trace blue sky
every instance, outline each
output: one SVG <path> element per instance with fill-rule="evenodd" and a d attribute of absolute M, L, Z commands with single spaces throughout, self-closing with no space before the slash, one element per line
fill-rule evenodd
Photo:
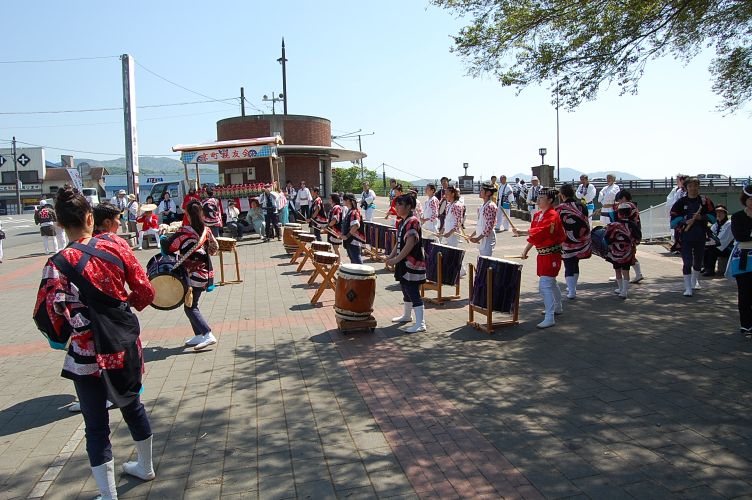
<path fill-rule="evenodd" d="M 5 61 L 115 56 L 104 59 L 30 64 L 1 64 L 0 112 L 62 110 L 117 107 L 122 104 L 119 54 L 132 54 L 138 63 L 165 78 L 214 99 L 238 97 L 241 85 L 252 104 L 266 111 L 261 95 L 281 91 L 281 70 L 277 60 L 283 35 L 287 44 L 289 112 L 330 118 L 334 135 L 359 130 L 376 133 L 363 139 L 367 167 L 375 168 L 385 162 L 387 174 L 408 178 L 461 175 L 463 162 L 470 163 L 470 173 L 487 179 L 492 174 L 526 172 L 539 161 L 538 147 L 548 147 L 547 163 L 556 163 L 555 114 L 546 88 L 530 87 L 519 95 L 488 78 L 471 79 L 459 57 L 450 53 L 451 37 L 462 25 L 461 20 L 422 1 L 297 1 L 257 2 L 135 1 L 117 4 L 106 2 L 15 1 L 4 4 L 0 60 Z M 707 69 L 711 54 L 703 53 L 687 66 L 668 58 L 650 62 L 637 95 L 620 96 L 614 87 L 572 112 L 560 111 L 561 166 L 586 171 L 621 170 L 646 178 L 671 176 L 677 172 L 752 175 L 749 150 L 752 127 L 751 107 L 728 117 L 718 112 Z M 21 141 L 67 149 L 123 155 L 124 147 L 121 111 L 62 114 L 0 115 L 0 141 L 14 135 Z M 169 155 L 171 145 L 215 140 L 217 120 L 239 114 L 239 106 L 221 102 L 138 110 L 140 154 Z M 136 66 L 137 105 L 168 104 L 207 100 L 164 81 Z M 73 153 L 78 157 L 110 159 L 112 155 Z M 67 151 L 47 150 L 52 160 Z M 344 146 L 357 149 L 357 141 L 341 142 Z"/>

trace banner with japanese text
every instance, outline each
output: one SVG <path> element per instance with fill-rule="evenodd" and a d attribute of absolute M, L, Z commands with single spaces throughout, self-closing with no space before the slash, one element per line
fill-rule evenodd
<path fill-rule="evenodd" d="M 230 161 L 254 158 L 277 157 L 277 150 L 276 146 L 264 145 L 259 146 L 246 146 L 227 148 L 223 148 L 195 151 L 185 151 L 181 153 L 181 162 L 186 163 L 212 163 L 224 161 Z"/>

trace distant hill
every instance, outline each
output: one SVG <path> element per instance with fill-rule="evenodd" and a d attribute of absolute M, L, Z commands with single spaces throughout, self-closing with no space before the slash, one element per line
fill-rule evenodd
<path fill-rule="evenodd" d="M 567 168 L 562 168 L 560 171 L 561 180 L 566 181 L 579 181 L 580 176 L 583 174 L 587 174 L 590 180 L 601 178 L 605 179 L 606 175 L 611 174 L 615 175 L 617 179 L 630 180 L 638 180 L 638 177 L 626 172 L 614 171 L 583 172 L 575 169 Z M 524 174 L 520 172 L 509 177 L 512 180 L 519 178 L 529 181 L 532 176 L 530 173 Z"/>
<path fill-rule="evenodd" d="M 141 174 L 173 174 L 182 173 L 184 169 L 182 163 L 174 158 L 162 157 L 139 157 L 139 169 Z M 113 160 L 96 160 L 80 158 L 74 160 L 76 166 L 85 163 L 92 167 L 106 167 L 110 174 L 117 175 L 126 173 L 126 160 L 124 156 Z M 219 168 L 215 165 L 202 165 L 199 171 L 207 173 L 217 173 Z"/>

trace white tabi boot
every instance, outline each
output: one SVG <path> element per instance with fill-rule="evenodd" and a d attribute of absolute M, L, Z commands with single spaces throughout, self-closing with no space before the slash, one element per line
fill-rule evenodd
<path fill-rule="evenodd" d="M 554 302 L 554 309 L 555 315 L 559 315 L 563 313 L 563 309 L 562 296 L 558 281 L 557 281 L 555 277 L 552 280 L 552 284 L 551 289 L 553 294 Z"/>
<path fill-rule="evenodd" d="M 619 297 L 623 299 L 627 299 L 628 295 L 628 292 L 630 281 L 625 279 L 622 282 L 621 292 L 619 293 Z"/>
<path fill-rule="evenodd" d="M 683 275 L 684 285 L 685 289 L 683 295 L 686 297 L 692 297 L 693 295 L 692 284 L 692 275 L 690 274 L 688 275 Z"/>
<path fill-rule="evenodd" d="M 95 467 L 91 467 L 92 473 L 100 493 L 97 499 L 106 500 L 115 500 L 118 498 L 116 488 L 114 459 L 111 459 L 110 461 Z"/>
<path fill-rule="evenodd" d="M 426 327 L 424 319 L 424 306 L 423 305 L 413 308 L 415 312 L 415 324 L 404 331 L 411 333 L 422 332 L 426 331 Z"/>
<path fill-rule="evenodd" d="M 622 290 L 622 284 L 623 280 L 617 278 L 616 282 L 617 286 L 617 287 L 614 291 L 615 294 L 620 294 Z"/>
<path fill-rule="evenodd" d="M 153 468 L 152 451 L 152 445 L 153 435 L 144 440 L 135 442 L 137 454 L 137 461 L 125 462 L 122 467 L 124 473 L 137 477 L 145 481 L 152 481 L 155 477 L 155 473 Z"/>
<path fill-rule="evenodd" d="M 692 281 L 692 286 L 693 290 L 700 290 L 701 288 L 699 281 L 700 273 L 700 271 L 695 271 L 697 270 L 692 269 L 691 273 Z"/>
<path fill-rule="evenodd" d="M 635 262 L 634 266 L 635 272 L 635 276 L 629 282 L 635 284 L 641 282 L 644 278 L 642 273 L 641 272 L 641 267 L 639 262 Z"/>
<path fill-rule="evenodd" d="M 403 302 L 404 311 L 402 316 L 398 317 L 392 318 L 392 322 L 403 323 L 410 322 L 412 319 L 411 315 L 412 307 L 412 302 Z"/>
<path fill-rule="evenodd" d="M 554 315 L 555 311 L 555 304 L 554 293 L 552 289 L 554 278 L 545 276 L 540 277 L 539 286 L 539 290 L 543 298 L 544 304 L 544 320 L 535 326 L 542 329 L 551 327 L 555 325 Z"/>
<path fill-rule="evenodd" d="M 576 298 L 576 287 L 577 279 L 576 274 L 572 276 L 566 276 L 565 278 L 567 285 L 567 298 L 571 300 Z"/>

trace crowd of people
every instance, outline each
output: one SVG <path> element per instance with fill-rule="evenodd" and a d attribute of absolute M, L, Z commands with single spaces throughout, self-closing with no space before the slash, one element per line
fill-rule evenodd
<path fill-rule="evenodd" d="M 56 253 L 46 263 L 34 310 L 34 320 L 54 348 L 66 350 L 61 376 L 72 379 L 86 426 L 87 451 L 91 469 L 102 498 L 116 498 L 115 466 L 110 441 L 107 408 L 118 406 L 135 443 L 138 459 L 122 464 L 123 472 L 148 481 L 154 478 L 151 426 L 140 398 L 143 363 L 138 321 L 132 309 L 141 310 L 153 301 L 155 290 L 128 243 L 116 235 L 132 222 L 142 224 L 140 239 L 161 222 L 176 222 L 178 212 L 168 194 L 140 206 L 124 192 L 94 207 L 76 190 L 68 186 L 58 192 L 54 207 L 42 203 L 35 217 L 40 225 L 47 253 Z M 567 299 L 576 300 L 581 261 L 596 253 L 613 265 L 617 297 L 628 299 L 630 282 L 642 280 L 637 253 L 641 235 L 639 211 L 629 192 L 617 186 L 612 176 L 596 198 L 596 191 L 584 175 L 579 186 L 564 184 L 558 189 L 542 186 L 536 178 L 524 197 L 501 176 L 481 185 L 475 224 L 468 236 L 465 230 L 467 212 L 462 192 L 444 176 L 439 187 L 429 183 L 420 202 L 417 193 L 392 181 L 388 218 L 395 217 L 396 242 L 386 260 L 401 288 L 404 310 L 393 322 L 414 324 L 405 330 L 410 333 L 426 331 L 425 308 L 419 288 L 426 280 L 427 260 L 423 247 L 424 232 L 445 245 L 458 247 L 462 241 L 477 244 L 480 256 L 491 257 L 497 244 L 497 234 L 509 230 L 528 239 L 520 258 L 527 259 L 533 246 L 536 250 L 536 272 L 544 309 L 538 328 L 551 328 L 563 310 L 563 296 L 557 278 L 563 266 Z M 681 187 L 671 193 L 671 225 L 675 230 L 675 250 L 681 253 L 685 296 L 690 297 L 700 288 L 700 275 L 712 276 L 718 264 L 719 270 L 737 281 L 741 333 L 752 335 L 752 186 L 745 186 L 740 196 L 741 208 L 729 218 L 727 209 L 701 194 L 698 178 L 681 179 Z M 318 188 L 308 189 L 303 181 L 297 191 L 289 181 L 283 191 L 275 184 L 266 185 L 261 195 L 251 200 L 248 221 L 266 242 L 280 235 L 280 225 L 291 219 L 308 222 L 319 240 L 325 235 L 338 255 L 342 246 L 351 263 L 362 264 L 362 249 L 367 246 L 364 223 L 374 220 L 376 195 L 366 182 L 360 194 L 330 194 L 325 205 Z M 202 295 L 213 288 L 212 255 L 217 254 L 219 229 L 225 224 L 241 238 L 240 210 L 231 201 L 225 214 L 210 188 L 202 199 L 193 188 L 182 202 L 183 222 L 174 233 L 158 236 L 162 253 L 175 256 L 184 268 L 189 290 L 183 307 L 194 334 L 184 344 L 198 352 L 218 342 L 198 306 Z M 521 231 L 511 222 L 511 205 L 528 208 L 531 217 L 529 230 Z M 58 231 L 70 239 L 63 249 L 57 239 Z"/>

